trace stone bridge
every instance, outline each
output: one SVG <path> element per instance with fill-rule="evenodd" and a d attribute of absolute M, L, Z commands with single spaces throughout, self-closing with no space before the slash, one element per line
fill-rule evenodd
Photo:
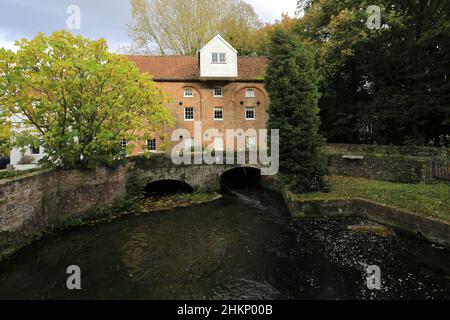
<path fill-rule="evenodd" d="M 127 172 L 127 191 L 131 194 L 140 192 L 148 185 L 154 182 L 168 180 L 174 180 L 181 181 L 189 185 L 194 191 L 219 191 L 221 187 L 221 179 L 223 175 L 231 170 L 239 168 L 251 168 L 259 170 L 268 166 L 257 164 L 258 165 L 244 164 L 235 164 L 231 165 L 227 164 L 218 164 L 210 165 L 204 164 L 194 165 L 196 164 L 188 165 L 185 164 L 179 165 L 174 164 L 170 158 L 166 156 L 158 155 L 150 158 L 140 157 L 134 157 L 130 159 Z"/>

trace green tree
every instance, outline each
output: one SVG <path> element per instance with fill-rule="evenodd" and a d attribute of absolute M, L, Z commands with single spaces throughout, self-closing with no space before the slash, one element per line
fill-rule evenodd
<path fill-rule="evenodd" d="M 319 74 L 315 67 L 315 61 L 313 53 L 293 34 L 282 29 L 278 29 L 272 33 L 269 51 L 269 64 L 266 79 L 266 86 L 271 101 L 268 111 L 268 128 L 280 130 L 280 168 L 289 178 L 293 183 L 292 188 L 298 192 L 308 192 L 326 189 L 324 178 L 326 167 L 323 157 L 320 153 L 319 148 L 323 140 L 318 131 L 320 124 L 318 102 L 320 95 L 318 90 Z"/>
<path fill-rule="evenodd" d="M 322 128 L 331 142 L 373 142 L 387 144 L 425 144 L 430 140 L 450 131 L 450 106 L 448 99 L 450 92 L 450 1 L 390 0 L 362 1 L 354 0 L 312 0 L 307 2 L 305 17 L 299 20 L 296 30 L 301 37 L 314 45 L 323 77 L 322 88 L 323 95 L 320 101 Z M 378 5 L 381 10 L 381 23 L 384 27 L 379 30 L 370 30 L 366 24 L 368 16 L 367 9 L 370 5 Z"/>
<path fill-rule="evenodd" d="M 62 31 L 47 36 L 41 33 L 31 40 L 24 39 L 15 43 L 19 48 L 16 53 L 0 48 L 0 103 L 10 115 L 18 115 L 25 119 L 24 124 L 27 129 L 15 138 L 15 142 L 18 146 L 43 144 L 47 155 L 43 160 L 44 164 L 67 168 L 93 168 L 100 165 L 113 166 L 127 155 L 119 144 L 121 140 L 133 141 L 146 140 L 150 133 L 165 124 L 171 125 L 172 119 L 169 110 L 164 107 L 165 98 L 148 76 L 140 73 L 136 66 L 125 58 L 108 52 L 107 44 L 103 39 L 94 41 Z"/>
<path fill-rule="evenodd" d="M 9 151 L 11 139 L 11 124 L 4 118 L 3 118 L 0 113 L 0 156 L 9 154 Z"/>
<path fill-rule="evenodd" d="M 271 33 L 280 28 L 286 31 L 291 32 L 293 28 L 296 24 L 297 20 L 292 18 L 287 14 L 282 14 L 281 20 L 278 20 L 273 23 L 266 23 L 265 26 L 257 30 L 254 38 L 257 43 L 257 47 L 256 54 L 263 56 L 269 56 L 269 50 L 271 39 Z"/>

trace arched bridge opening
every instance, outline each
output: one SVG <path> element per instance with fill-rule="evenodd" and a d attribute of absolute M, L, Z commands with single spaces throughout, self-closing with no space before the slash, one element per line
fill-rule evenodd
<path fill-rule="evenodd" d="M 183 181 L 177 180 L 159 180 L 150 183 L 146 186 L 144 190 L 147 197 L 157 197 L 161 196 L 177 194 L 186 193 L 193 193 L 193 188 L 187 183 Z"/>
<path fill-rule="evenodd" d="M 221 175 L 220 180 L 220 184 L 221 190 L 225 191 L 231 188 L 243 188 L 256 187 L 260 186 L 261 180 L 261 170 L 256 168 L 248 167 L 241 167 L 237 168 L 234 168 L 226 171 Z"/>

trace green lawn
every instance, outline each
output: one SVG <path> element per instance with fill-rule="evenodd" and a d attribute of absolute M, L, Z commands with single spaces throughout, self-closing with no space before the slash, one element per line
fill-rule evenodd
<path fill-rule="evenodd" d="M 390 207 L 404 210 L 421 215 L 427 216 L 450 222 L 450 183 L 438 182 L 431 184 L 403 184 L 357 178 L 334 176 L 326 178 L 331 186 L 331 193 L 314 193 L 302 195 L 295 195 L 294 199 L 299 201 L 316 200 L 351 199 L 363 199 L 368 200 Z"/>

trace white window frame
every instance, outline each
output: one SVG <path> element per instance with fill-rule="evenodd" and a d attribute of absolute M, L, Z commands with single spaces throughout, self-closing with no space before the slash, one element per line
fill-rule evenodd
<path fill-rule="evenodd" d="M 195 119 L 195 108 L 193 107 L 185 107 L 184 110 L 184 121 L 194 121 Z M 192 120 L 191 118 L 187 118 L 187 111 L 188 109 L 192 109 Z"/>
<path fill-rule="evenodd" d="M 184 91 L 184 97 L 187 98 L 193 98 L 194 96 L 194 90 L 191 88 L 185 88 Z M 187 93 L 188 91 L 192 93 L 189 96 Z"/>
<path fill-rule="evenodd" d="M 224 119 L 224 108 L 222 107 L 214 107 L 213 110 L 213 120 L 216 121 L 223 121 Z M 222 117 L 221 118 L 217 118 L 216 115 L 216 111 L 219 112 L 221 112 Z"/>
<path fill-rule="evenodd" d="M 222 52 L 219 53 L 215 52 L 213 53 L 212 54 L 212 64 L 226 64 L 226 53 Z"/>
<path fill-rule="evenodd" d="M 156 139 L 149 139 L 151 140 L 147 140 L 147 151 L 152 152 L 156 152 L 157 150 L 157 143 Z M 155 146 L 154 147 L 154 148 L 151 147 Z"/>
<path fill-rule="evenodd" d="M 184 140 L 184 150 L 187 151 L 191 151 L 195 144 L 194 138 L 187 138 L 185 139 Z"/>
<path fill-rule="evenodd" d="M 256 120 L 256 108 L 254 107 L 246 107 L 245 110 L 245 119 L 251 121 Z M 252 110 L 253 112 L 253 117 L 251 118 L 248 117 L 248 111 L 249 111 Z"/>
<path fill-rule="evenodd" d="M 223 151 L 225 150 L 224 143 L 224 137 L 220 136 L 218 137 L 214 137 L 214 150 L 217 151 Z"/>
<path fill-rule="evenodd" d="M 127 147 L 129 142 L 126 139 L 122 138 L 120 142 L 121 147 L 124 149 L 128 148 Z"/>
<path fill-rule="evenodd" d="M 213 90 L 213 97 L 223 97 L 223 87 L 221 86 L 215 86 Z M 220 90 L 220 94 L 217 94 L 217 91 Z"/>
<path fill-rule="evenodd" d="M 257 141 L 256 136 L 246 136 L 245 138 L 245 142 L 246 150 L 257 150 Z M 253 142 L 252 144 L 250 143 L 251 141 Z"/>
<path fill-rule="evenodd" d="M 245 97 L 248 98 L 255 98 L 256 96 L 255 90 L 251 88 L 247 88 L 245 93 Z"/>
<path fill-rule="evenodd" d="M 219 62 L 219 54 L 217 53 L 212 53 L 212 64 L 218 64 Z"/>

